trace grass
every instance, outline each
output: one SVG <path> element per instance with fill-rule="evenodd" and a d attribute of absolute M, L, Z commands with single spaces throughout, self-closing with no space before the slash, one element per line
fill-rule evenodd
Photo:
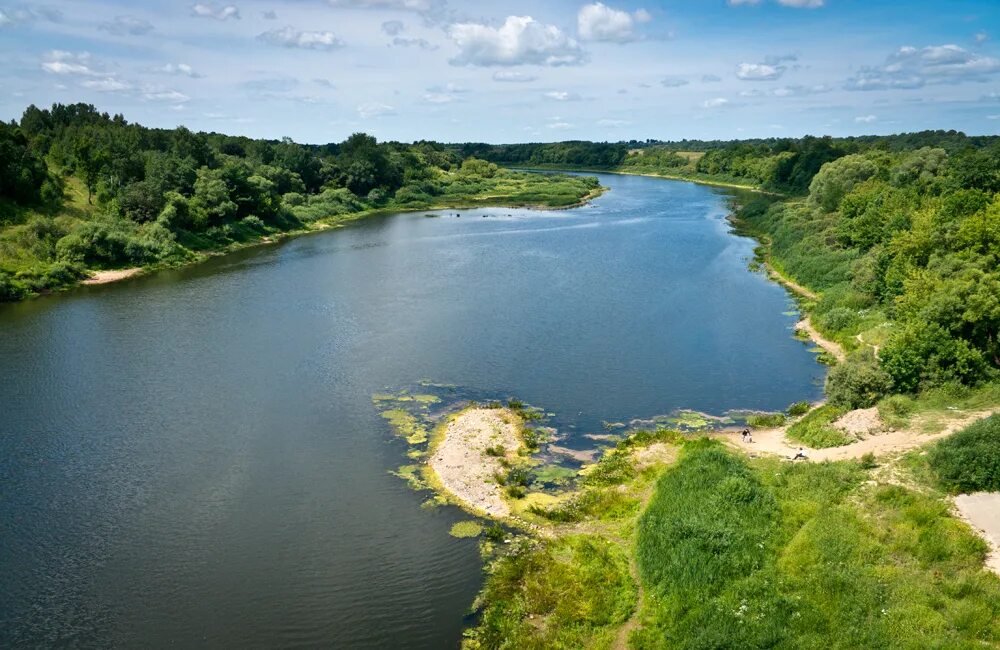
<path fill-rule="evenodd" d="M 824 448 L 840 446 L 851 443 L 854 439 L 844 432 L 832 426 L 832 422 L 845 413 L 846 409 L 827 404 L 815 409 L 789 427 L 787 434 L 788 438 L 812 448 Z"/>
<path fill-rule="evenodd" d="M 753 413 L 747 417 L 746 421 L 749 426 L 760 429 L 780 427 L 785 423 L 786 419 L 785 415 L 781 413 Z"/>
<path fill-rule="evenodd" d="M 963 430 L 937 443 L 931 450 L 929 456 L 929 464 L 945 487 L 951 491 L 965 493 L 980 491 L 1000 491 L 1000 415 L 994 415 L 970 425 Z"/>
<path fill-rule="evenodd" d="M 949 516 L 947 502 L 897 485 L 866 486 L 867 473 L 854 462 L 790 465 L 772 460 L 747 461 L 708 441 L 686 445 L 679 463 L 665 472 L 640 523 L 637 556 L 647 595 L 642 628 L 632 636 L 633 648 L 794 648 L 837 647 L 922 648 L 926 647 L 969 648 L 1000 642 L 1000 580 L 982 570 L 985 545 L 963 524 Z"/>
<path fill-rule="evenodd" d="M 492 565 L 486 587 L 480 597 L 484 604 L 480 625 L 468 634 L 464 647 L 471 649 L 571 649 L 608 646 L 616 630 L 631 615 L 636 598 L 636 587 L 629 573 L 627 554 L 624 550 L 600 537 L 592 535 L 568 535 L 554 540 L 535 542 L 522 539 L 515 549 Z"/>

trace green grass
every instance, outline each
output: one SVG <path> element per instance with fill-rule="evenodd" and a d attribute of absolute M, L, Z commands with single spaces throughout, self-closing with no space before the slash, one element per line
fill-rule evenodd
<path fill-rule="evenodd" d="M 786 419 L 785 415 L 781 413 L 755 413 L 748 416 L 746 420 L 747 424 L 752 427 L 761 429 L 766 428 L 773 428 L 781 426 L 785 423 Z"/>
<path fill-rule="evenodd" d="M 636 587 L 629 573 L 627 555 L 621 548 L 593 535 L 570 535 L 553 540 L 536 542 L 521 541 L 520 546 L 494 562 L 490 568 L 486 587 L 480 598 L 484 604 L 480 625 L 469 634 L 463 647 L 518 650 L 543 649 L 573 649 L 591 647 L 607 647 L 618 627 L 629 617 L 635 606 Z"/>
<path fill-rule="evenodd" d="M 866 474 L 856 462 L 791 465 L 772 460 L 748 462 L 712 442 L 688 444 L 678 464 L 664 472 L 639 527 L 637 557 L 647 596 L 642 629 L 632 636 L 634 648 L 926 648 L 972 648 L 1000 642 L 1000 580 L 982 570 L 985 546 L 965 525 L 949 516 L 945 501 L 897 486 L 866 486 Z"/>
<path fill-rule="evenodd" d="M 833 427 L 831 423 L 847 410 L 831 405 L 824 405 L 808 413 L 805 417 L 790 426 L 787 432 L 788 438 L 812 448 L 824 448 L 840 446 L 853 442 L 853 438 L 844 432 Z"/>
<path fill-rule="evenodd" d="M 950 491 L 966 493 L 981 491 L 1000 491 L 1000 415 L 994 415 L 970 425 L 963 430 L 937 443 L 931 450 L 929 456 L 929 464 L 941 481 Z"/>

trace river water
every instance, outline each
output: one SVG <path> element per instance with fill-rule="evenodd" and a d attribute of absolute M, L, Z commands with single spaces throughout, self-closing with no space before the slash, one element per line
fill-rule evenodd
<path fill-rule="evenodd" d="M 747 268 L 755 242 L 728 233 L 725 192 L 698 185 L 639 177 L 601 176 L 611 191 L 589 206 L 567 211 L 488 209 L 394 215 L 217 258 L 199 265 L 0 308 L 0 646 L 161 647 L 455 647 L 482 577 L 476 542 L 448 536 L 450 525 L 465 517 L 453 508 L 420 509 L 424 497 L 387 472 L 405 462 L 404 448 L 372 405 L 372 394 L 432 380 L 496 398 L 515 397 L 554 413 L 552 423 L 582 448 L 582 433 L 601 430 L 601 422 L 660 415 L 682 407 L 717 413 L 736 408 L 775 409 L 819 396 L 823 369 L 791 333 L 796 317 L 785 291 Z"/>

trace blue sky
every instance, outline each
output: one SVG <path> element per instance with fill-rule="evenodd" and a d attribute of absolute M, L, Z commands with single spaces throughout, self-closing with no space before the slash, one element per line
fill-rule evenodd
<path fill-rule="evenodd" d="M 317 143 L 339 141 L 354 131 L 368 131 L 381 139 L 508 142 L 528 141 L 717 138 L 885 133 L 942 128 L 977 134 L 1000 134 L 1000 3 L 996 0 L 689 0 L 645 2 L 608 2 L 437 0 L 237 0 L 216 2 L 47 0 L 43 4 L 0 2 L 0 118 L 18 118 L 26 105 L 84 101 L 146 125 L 190 128 Z"/>

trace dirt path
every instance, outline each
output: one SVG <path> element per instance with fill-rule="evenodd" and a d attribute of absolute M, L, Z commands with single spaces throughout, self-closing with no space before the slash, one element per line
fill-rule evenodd
<path fill-rule="evenodd" d="M 805 332 L 817 345 L 830 354 L 839 362 L 843 362 L 846 358 L 846 354 L 842 347 L 837 343 L 822 336 L 812 325 L 809 317 L 806 317 L 796 324 L 796 329 Z"/>
<path fill-rule="evenodd" d="M 1000 492 L 981 492 L 956 496 L 954 502 L 960 516 L 967 523 L 979 532 L 989 545 L 991 549 L 986 561 L 986 567 L 1000 575 Z"/>
<path fill-rule="evenodd" d="M 140 268 L 130 268 L 128 269 L 96 271 L 88 278 L 81 283 L 85 285 L 96 285 L 114 282 L 128 278 L 138 274 L 143 270 Z"/>
<path fill-rule="evenodd" d="M 949 422 L 941 432 L 933 434 L 922 434 L 911 424 L 910 428 L 872 435 L 856 442 L 844 446 L 821 449 L 806 449 L 807 459 L 818 462 L 857 459 L 868 453 L 878 456 L 901 451 L 906 451 L 947 436 L 967 426 L 973 422 L 998 412 L 998 409 L 969 412 Z M 749 453 L 765 453 L 792 458 L 802 445 L 786 438 L 787 427 L 756 431 L 753 435 L 753 443 L 743 444 L 735 434 L 725 436 L 725 442 Z"/>
<path fill-rule="evenodd" d="M 764 265 L 767 270 L 770 277 L 774 280 L 790 289 L 794 292 L 802 296 L 812 300 L 816 300 L 820 297 L 815 292 L 797 283 L 779 272 L 768 262 L 764 262 Z"/>

